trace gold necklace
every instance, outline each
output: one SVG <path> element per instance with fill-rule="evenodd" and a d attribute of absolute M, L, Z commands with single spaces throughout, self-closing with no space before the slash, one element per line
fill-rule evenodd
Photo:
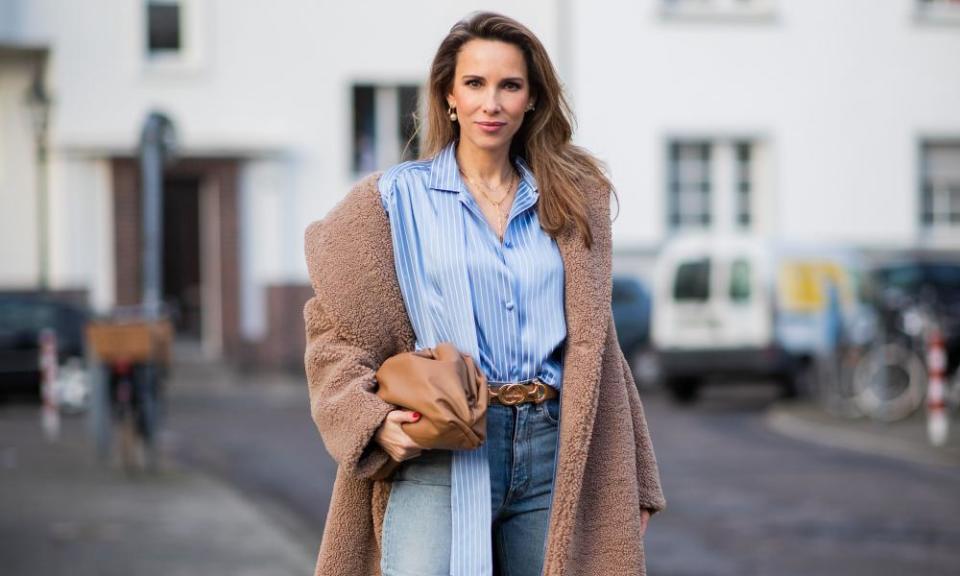
<path fill-rule="evenodd" d="M 516 175 L 515 171 L 511 173 L 511 177 L 502 198 L 498 201 L 494 201 L 484 190 L 484 188 L 490 191 L 490 187 L 480 180 L 480 186 L 462 170 L 458 168 L 460 173 L 472 187 L 478 190 L 490 203 L 494 205 L 498 216 L 497 230 L 498 238 L 502 240 L 504 236 L 504 231 L 506 216 L 500 208 L 501 204 L 510 196 L 514 186 Z"/>

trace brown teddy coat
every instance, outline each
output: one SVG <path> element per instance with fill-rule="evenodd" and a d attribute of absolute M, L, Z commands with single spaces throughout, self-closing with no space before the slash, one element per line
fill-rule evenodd
<path fill-rule="evenodd" d="M 309 225 L 305 237 L 305 251 L 314 295 L 304 307 L 307 341 L 305 359 L 312 415 L 327 449 L 339 465 L 316 568 L 317 576 L 353 576 L 380 575 L 380 535 L 391 483 L 368 479 L 389 456 L 371 439 L 392 406 L 377 398 L 374 372 L 385 359 L 399 352 L 413 350 L 415 341 L 395 272 L 389 221 L 380 201 L 377 173 L 361 181 L 324 219 Z M 571 225 L 556 237 L 564 264 L 567 335 L 564 354 L 559 450 L 544 569 L 547 576 L 601 575 L 632 576 L 646 574 L 639 512 L 644 508 L 654 512 L 665 508 L 658 469 L 638 391 L 617 340 L 611 312 L 611 230 L 609 216 L 610 192 L 595 190 L 588 194 L 589 220 L 595 242 L 589 250 Z"/>

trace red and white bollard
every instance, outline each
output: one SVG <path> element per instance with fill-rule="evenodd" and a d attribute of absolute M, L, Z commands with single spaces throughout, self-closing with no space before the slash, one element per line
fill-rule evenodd
<path fill-rule="evenodd" d="M 55 387 L 58 375 L 57 342 L 55 331 L 49 329 L 43 329 L 40 334 L 40 357 L 42 405 L 41 418 L 41 423 L 43 431 L 48 440 L 55 440 L 59 437 L 60 429 L 59 411 Z"/>
<path fill-rule="evenodd" d="M 943 336 L 938 328 L 934 328 L 929 331 L 927 342 L 927 363 L 929 378 L 926 401 L 928 438 L 933 445 L 940 446 L 944 445 L 947 439 L 949 422 L 946 415 L 945 386 L 944 382 L 946 366 L 946 355 Z"/>

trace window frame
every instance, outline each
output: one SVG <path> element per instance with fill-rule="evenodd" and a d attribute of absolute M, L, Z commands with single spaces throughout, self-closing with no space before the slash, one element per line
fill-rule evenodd
<path fill-rule="evenodd" d="M 415 127 L 402 111 L 405 90 L 416 89 L 416 114 L 423 119 L 423 112 L 425 87 L 419 82 L 400 80 L 385 80 L 355 79 L 347 83 L 346 98 L 350 118 L 346 137 L 350 144 L 347 156 L 348 172 L 354 179 L 375 170 L 383 170 L 396 163 L 418 158 L 423 142 L 423 132 L 415 132 Z M 373 95 L 371 109 L 373 117 L 372 142 L 373 157 L 371 167 L 358 162 L 358 132 L 357 99 L 356 94 L 358 89 L 372 89 Z M 396 158 L 380 158 L 384 147 L 378 140 L 377 134 L 380 115 L 377 105 L 385 103 L 396 105 L 396 117 L 389 120 L 389 124 L 396 129 L 396 142 L 389 147 L 397 151 Z M 413 145 L 408 147 L 407 135 L 411 133 L 415 136 Z M 385 98 L 381 95 L 385 92 L 392 92 Z"/>
<path fill-rule="evenodd" d="M 953 26 L 960 25 L 960 1 L 954 0 L 914 0 L 914 21 L 921 24 L 938 25 L 946 25 Z"/>
<path fill-rule="evenodd" d="M 184 28 L 185 19 L 184 4 L 183 0 L 144 0 L 144 4 L 145 50 L 148 58 L 164 58 L 182 53 L 185 47 Z M 155 49 L 150 45 L 153 37 L 153 32 L 151 24 L 152 9 L 161 7 L 171 7 L 176 8 L 176 32 L 177 48 L 163 48 Z"/>
<path fill-rule="evenodd" d="M 748 140 L 734 140 L 732 144 L 734 148 L 734 170 L 735 174 L 733 195 L 734 211 L 734 221 L 733 225 L 735 229 L 747 231 L 751 230 L 755 219 L 754 195 L 756 187 L 756 180 L 755 169 L 757 142 Z"/>
<path fill-rule="evenodd" d="M 917 139 L 916 154 L 916 194 L 917 205 L 916 220 L 921 236 L 930 239 L 941 239 L 960 240 L 960 199 L 952 211 L 948 209 L 946 220 L 942 218 L 937 219 L 935 198 L 931 197 L 929 202 L 931 214 L 928 221 L 928 171 L 927 167 L 928 151 L 931 147 L 949 147 L 954 149 L 960 163 L 960 134 L 953 136 L 921 136 Z M 949 222 L 949 213 L 957 214 L 957 219 L 953 222 Z M 960 175 L 958 175 L 956 186 L 960 187 Z"/>
<path fill-rule="evenodd" d="M 148 73 L 183 72 L 194 72 L 203 68 L 205 61 L 205 46 L 208 40 L 205 27 L 208 21 L 207 12 L 209 3 L 202 0 L 140 0 L 135 3 L 137 7 L 136 14 L 137 22 L 135 39 L 142 69 Z M 179 4 L 180 10 L 180 50 L 158 51 L 151 51 L 149 44 L 149 4 Z"/>
<path fill-rule="evenodd" d="M 715 224 L 713 205 L 715 190 L 713 179 L 713 163 L 712 152 L 715 142 L 706 138 L 684 138 L 668 138 L 666 144 L 666 176 L 667 206 L 666 217 L 667 229 L 672 232 L 688 230 L 708 230 Z M 705 151 L 701 158 L 705 172 L 701 180 L 695 183 L 684 182 L 681 176 L 683 160 L 680 147 L 698 147 Z M 683 197 L 692 194 L 700 194 L 702 204 L 699 217 L 692 220 L 684 218 Z"/>
<path fill-rule="evenodd" d="M 771 23 L 776 21 L 778 16 L 777 7 L 779 0 L 752 0 L 754 5 L 737 5 L 745 0 L 659 0 L 658 5 L 659 15 L 662 20 L 669 21 L 714 21 L 738 23 Z"/>
<path fill-rule="evenodd" d="M 760 233 L 771 230 L 776 224 L 775 205 L 775 139 L 769 132 L 760 129 L 728 132 L 718 132 L 682 129 L 668 130 L 660 135 L 659 164 L 660 178 L 659 217 L 665 235 L 670 236 L 687 232 Z M 709 185 L 709 223 L 705 225 L 676 225 L 678 220 L 672 213 L 678 201 L 674 199 L 672 145 L 703 142 L 710 148 Z M 739 149 L 743 145 L 749 149 L 746 174 L 741 170 Z M 747 217 L 743 216 L 743 202 L 747 205 Z"/>

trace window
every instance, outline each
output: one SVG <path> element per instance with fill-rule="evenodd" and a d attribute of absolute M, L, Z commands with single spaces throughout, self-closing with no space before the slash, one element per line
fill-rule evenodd
<path fill-rule="evenodd" d="M 744 259 L 738 259 L 731 262 L 730 273 L 730 279 L 729 294 L 731 301 L 740 303 L 749 302 L 751 294 L 750 273 L 750 262 Z"/>
<path fill-rule="evenodd" d="M 397 89 L 399 94 L 398 103 L 398 112 L 400 120 L 400 136 L 403 147 L 400 157 L 404 160 L 418 158 L 420 151 L 419 141 L 416 137 L 419 90 L 416 86 L 401 86 Z"/>
<path fill-rule="evenodd" d="M 142 50 L 142 64 L 149 74 L 192 73 L 202 70 L 205 65 L 205 56 L 207 45 L 211 36 L 213 22 L 205 17 L 211 3 L 205 0 L 142 0 L 137 2 L 141 24 L 138 28 L 138 43 Z"/>
<path fill-rule="evenodd" d="M 667 191 L 668 225 L 671 230 L 677 231 L 693 229 L 749 230 L 754 227 L 756 218 L 754 212 L 756 183 L 756 143 L 750 141 L 721 139 L 713 141 L 703 140 L 674 140 L 668 144 Z"/>
<path fill-rule="evenodd" d="M 916 0 L 917 18 L 923 21 L 934 22 L 960 23 L 960 0 Z"/>
<path fill-rule="evenodd" d="M 751 18 L 772 16 L 774 0 L 662 0 L 662 13 L 668 17 L 705 17 L 709 18 L 718 17 L 722 18 L 729 17 L 746 17 Z"/>
<path fill-rule="evenodd" d="M 735 144 L 736 156 L 736 211 L 735 216 L 737 225 L 742 228 L 749 229 L 751 222 L 751 190 L 752 186 L 751 169 L 751 146 L 746 143 L 740 142 Z"/>
<path fill-rule="evenodd" d="M 704 142 L 675 142 L 670 145 L 669 158 L 669 222 L 672 229 L 686 228 L 709 227 L 711 220 L 710 144 Z"/>
<path fill-rule="evenodd" d="M 353 146 L 354 155 L 353 160 L 354 172 L 368 172 L 377 169 L 375 139 L 375 89 L 371 86 L 354 86 L 353 93 L 354 125 L 353 130 L 354 139 Z"/>
<path fill-rule="evenodd" d="M 419 141 L 416 129 L 416 116 L 418 108 L 419 88 L 413 85 L 387 86 L 365 85 L 354 85 L 352 94 L 353 108 L 353 155 L 352 164 L 354 172 L 363 173 L 384 168 L 397 162 L 417 158 L 419 154 Z"/>
<path fill-rule="evenodd" d="M 149 55 L 166 54 L 181 52 L 182 47 L 182 10 L 181 3 L 177 0 L 148 0 L 146 15 L 147 39 L 147 51 Z"/>
<path fill-rule="evenodd" d="M 923 226 L 929 229 L 947 229 L 960 230 L 960 142 L 924 143 L 921 150 L 921 199 L 922 211 L 921 218 Z"/>
<path fill-rule="evenodd" d="M 673 292 L 674 299 L 678 301 L 705 301 L 709 299 L 710 277 L 710 259 L 705 258 L 694 260 L 681 263 L 678 267 L 676 273 Z"/>

